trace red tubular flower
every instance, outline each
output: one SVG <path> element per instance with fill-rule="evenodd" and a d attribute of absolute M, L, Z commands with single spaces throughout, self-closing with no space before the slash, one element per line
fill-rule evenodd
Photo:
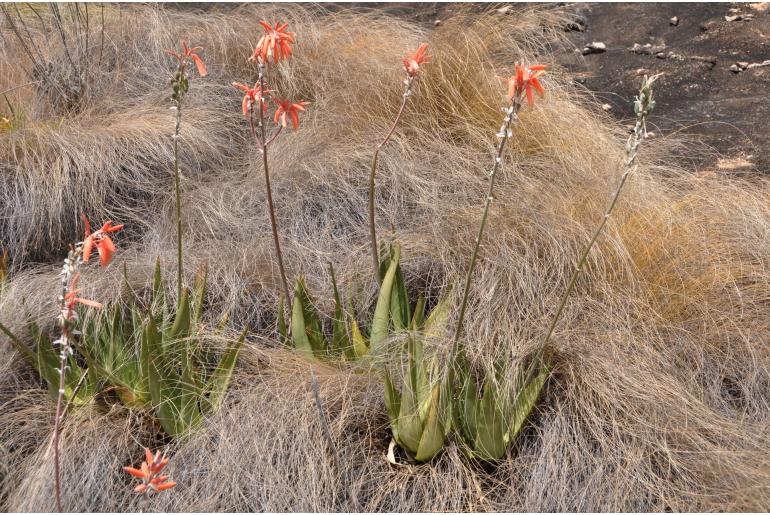
<path fill-rule="evenodd" d="M 82 218 L 85 224 L 85 236 L 82 253 L 84 263 L 88 262 L 94 247 L 97 249 L 100 259 L 100 265 L 103 267 L 108 265 L 112 258 L 116 250 L 115 246 L 112 240 L 109 236 L 110 233 L 114 233 L 122 229 L 125 225 L 121 224 L 114 227 L 110 221 L 106 221 L 100 229 L 92 233 L 90 223 L 86 217 L 82 214 Z"/>
<path fill-rule="evenodd" d="M 131 467 L 123 467 L 124 472 L 142 480 L 141 484 L 137 485 L 133 490 L 137 493 L 144 494 L 149 490 L 157 492 L 170 489 L 176 486 L 176 482 L 168 481 L 169 475 L 160 475 L 160 471 L 168 464 L 169 460 L 165 454 L 161 456 L 160 450 L 153 457 L 153 453 L 145 447 L 145 460 L 138 469 Z"/>
<path fill-rule="evenodd" d="M 288 23 L 283 23 L 277 22 L 273 26 L 263 20 L 259 22 L 266 32 L 259 40 L 253 53 L 249 60 L 257 62 L 270 63 L 277 63 L 290 57 L 292 53 L 291 44 L 295 43 L 294 33 L 287 32 Z"/>
<path fill-rule="evenodd" d="M 282 99 L 273 99 L 278 106 L 275 113 L 274 120 L 275 123 L 285 128 L 288 124 L 288 120 L 290 117 L 293 128 L 297 129 L 299 124 L 298 113 L 305 111 L 304 106 L 309 104 L 309 102 L 305 101 L 294 102 Z"/>
<path fill-rule="evenodd" d="M 243 114 L 246 116 L 254 104 L 261 105 L 264 113 L 267 109 L 267 107 L 264 99 L 263 94 L 269 93 L 269 90 L 262 91 L 259 83 L 255 83 L 254 87 L 250 88 L 246 85 L 241 83 L 233 82 L 231 85 L 243 91 L 244 95 L 242 105 Z"/>
<path fill-rule="evenodd" d="M 186 41 L 182 41 L 182 54 L 167 50 L 166 53 L 176 58 L 182 65 L 187 58 L 192 60 L 195 64 L 198 72 L 201 77 L 207 76 L 207 71 L 205 65 L 200 57 L 196 53 L 204 49 L 201 47 L 197 47 L 189 48 Z"/>
<path fill-rule="evenodd" d="M 533 90 L 537 92 L 541 98 L 544 94 L 544 89 L 540 83 L 539 78 L 544 72 L 548 65 L 535 65 L 527 67 L 515 64 L 515 75 L 505 79 L 508 87 L 507 97 L 510 101 L 515 97 L 519 97 L 524 94 L 530 107 L 534 104 L 534 97 Z"/>
<path fill-rule="evenodd" d="M 71 314 L 74 310 L 76 304 L 80 304 L 99 309 L 103 307 L 101 303 L 91 300 L 78 297 L 77 294 L 81 291 L 76 287 L 80 278 L 80 274 L 76 274 L 72 279 L 68 288 L 68 290 L 64 297 L 64 301 L 65 311 L 64 315 L 67 319 L 71 318 Z"/>
<path fill-rule="evenodd" d="M 418 48 L 414 54 L 403 59 L 404 69 L 410 77 L 416 77 L 420 70 L 420 65 L 430 62 L 431 56 L 426 54 L 428 47 L 428 43 L 423 43 Z"/>

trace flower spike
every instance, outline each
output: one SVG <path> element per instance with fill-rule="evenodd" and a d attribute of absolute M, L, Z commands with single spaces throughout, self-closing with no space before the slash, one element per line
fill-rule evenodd
<path fill-rule="evenodd" d="M 515 64 L 515 74 L 505 80 L 508 86 L 507 97 L 510 101 L 523 95 L 525 96 L 530 107 L 534 105 L 534 96 L 533 89 L 540 97 L 544 97 L 544 90 L 538 78 L 545 72 L 547 65 L 534 65 L 527 67 Z"/>
<path fill-rule="evenodd" d="M 263 20 L 259 22 L 266 32 L 259 40 L 253 53 L 249 60 L 255 62 L 260 62 L 268 64 L 275 64 L 290 57 L 292 53 L 291 45 L 295 42 L 294 33 L 287 32 L 288 23 L 283 23 L 277 22 L 273 26 Z"/>
<path fill-rule="evenodd" d="M 142 482 L 134 488 L 134 492 L 141 494 L 146 494 L 150 491 L 159 492 L 170 489 L 176 486 L 176 482 L 172 481 L 168 481 L 169 475 L 160 475 L 161 470 L 168 464 L 169 460 L 164 453 L 162 456 L 159 450 L 154 456 L 149 449 L 145 448 L 145 460 L 141 465 L 139 469 L 127 466 L 123 467 L 123 471 L 133 476 L 142 480 Z"/>
<path fill-rule="evenodd" d="M 241 83 L 233 82 L 231 85 L 244 92 L 242 104 L 242 111 L 244 116 L 247 116 L 255 104 L 261 106 L 263 113 L 267 111 L 267 107 L 263 96 L 271 91 L 262 89 L 258 83 L 255 83 L 253 88 L 250 88 L 246 85 Z"/>
<path fill-rule="evenodd" d="M 196 47 L 190 48 L 184 40 L 181 42 L 182 48 L 182 54 L 176 52 L 167 50 L 166 53 L 171 56 L 176 58 L 182 66 L 188 58 L 192 60 L 196 66 L 198 72 L 201 77 L 205 77 L 207 75 L 207 71 L 205 65 L 200 57 L 200 56 L 196 53 L 204 49 L 201 47 Z"/>
<path fill-rule="evenodd" d="M 410 77 L 416 77 L 420 70 L 420 65 L 430 62 L 432 56 L 427 55 L 428 43 L 422 43 L 418 48 L 413 55 L 407 57 L 402 60 L 405 70 Z"/>

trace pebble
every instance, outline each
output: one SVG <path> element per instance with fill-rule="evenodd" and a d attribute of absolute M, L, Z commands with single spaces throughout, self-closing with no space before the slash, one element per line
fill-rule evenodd
<path fill-rule="evenodd" d="M 669 22 L 670 24 L 670 26 L 678 26 L 679 24 L 679 19 L 677 16 L 673 16 L 675 17 L 670 18 Z"/>
<path fill-rule="evenodd" d="M 582 55 L 598 54 L 606 52 L 606 47 L 605 43 L 601 42 L 593 42 L 588 44 L 584 47 L 582 51 Z"/>
<path fill-rule="evenodd" d="M 602 110 L 606 111 L 610 111 L 612 109 L 612 105 L 608 103 L 605 103 L 601 105 Z"/>
<path fill-rule="evenodd" d="M 649 43 L 642 45 L 636 42 L 632 47 L 627 50 L 637 54 L 644 55 L 654 55 L 662 52 L 666 48 L 665 44 L 657 45 L 653 45 Z"/>
<path fill-rule="evenodd" d="M 442 20 L 438 19 L 434 21 L 434 26 L 437 27 L 441 26 L 442 22 Z"/>

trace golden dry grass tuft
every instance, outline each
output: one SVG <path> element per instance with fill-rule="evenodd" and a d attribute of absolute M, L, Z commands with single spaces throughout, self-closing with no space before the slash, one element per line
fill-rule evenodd
<path fill-rule="evenodd" d="M 13 254 L 14 274 L 0 302 L 0 320 L 18 328 L 23 324 L 22 298 L 36 317 L 55 312 L 57 260 L 64 245 L 78 235 L 78 211 L 130 224 L 117 261 L 108 271 L 88 271 L 85 295 L 105 301 L 115 296 L 123 263 L 137 288 L 146 282 L 157 254 L 168 268 L 173 264 L 170 140 L 172 124 L 164 89 L 172 66 L 161 52 L 182 37 L 202 47 L 211 76 L 193 80 L 183 123 L 183 184 L 188 276 L 204 261 L 210 268 L 209 318 L 229 312 L 234 330 L 248 323 L 253 330 L 225 406 L 192 441 L 173 444 L 170 471 L 180 487 L 154 500 L 151 508 L 172 511 L 335 511 L 514 510 L 537 511 L 707 511 L 765 509 L 770 499 L 770 318 L 770 186 L 765 179 L 692 175 L 670 164 L 680 147 L 664 138 L 644 145 L 639 164 L 565 311 L 551 345 L 555 371 L 534 421 L 506 458 L 493 469 L 471 463 L 453 446 L 428 466 L 391 467 L 384 458 L 388 443 L 387 420 L 377 377 L 357 370 L 316 367 L 338 454 L 326 443 L 310 390 L 309 366 L 271 339 L 279 281 L 272 251 L 259 158 L 248 143 L 238 95 L 228 83 L 255 79 L 245 60 L 257 36 L 256 19 L 286 19 L 299 38 L 295 59 L 271 72 L 271 81 L 281 92 L 313 101 L 300 130 L 277 140 L 270 155 L 279 223 L 289 275 L 305 274 L 322 310 L 331 311 L 331 289 L 325 265 L 333 260 L 343 292 L 361 286 L 365 305 L 375 292 L 370 280 L 366 217 L 366 177 L 373 144 L 384 132 L 400 101 L 400 57 L 425 39 L 435 56 L 409 105 L 402 126 L 381 154 L 377 202 L 381 236 L 392 226 L 404 248 L 404 270 L 410 290 L 424 289 L 432 299 L 462 279 L 478 222 L 499 118 L 500 81 L 516 61 L 547 60 L 547 41 L 557 37 L 561 13 L 547 8 L 523 8 L 514 17 L 460 13 L 433 31 L 374 12 L 325 13 L 314 7 L 254 5 L 204 14 L 130 6 L 108 16 L 109 55 L 89 102 L 63 118 L 32 91 L 17 98 L 26 109 L 27 126 L 0 136 L 0 237 Z M 547 98 L 522 114 L 500 178 L 465 325 L 470 353 L 479 366 L 489 366 L 497 356 L 518 362 L 538 343 L 580 252 L 596 224 L 621 172 L 623 133 L 559 72 L 546 76 Z M 140 444 L 160 444 L 148 418 L 122 409 L 94 407 L 71 414 L 64 434 L 65 505 L 71 510 L 123 511 L 140 508 L 118 466 L 140 459 Z M 3 364 L 0 397 L 0 501 L 7 510 L 49 510 L 52 506 L 51 465 L 48 449 L 52 412 L 32 373 L 16 359 Z M 7 82 L 16 50 L 6 43 L 0 61 L 0 77 Z M 440 354 L 449 342 L 439 339 L 431 347 Z"/>

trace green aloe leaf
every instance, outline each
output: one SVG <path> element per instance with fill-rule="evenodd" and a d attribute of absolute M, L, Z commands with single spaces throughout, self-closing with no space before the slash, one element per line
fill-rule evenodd
<path fill-rule="evenodd" d="M 446 334 L 448 327 L 449 317 L 451 309 L 451 292 L 448 293 L 442 297 L 433 309 L 423 324 L 423 334 L 428 338 L 438 338 L 442 337 Z"/>
<path fill-rule="evenodd" d="M 509 440 L 506 431 L 506 426 L 495 387 L 490 380 L 486 380 L 483 387 L 482 398 L 478 408 L 477 428 L 474 449 L 476 456 L 487 461 L 500 459 L 505 453 Z"/>
<path fill-rule="evenodd" d="M 190 337 L 192 317 L 190 302 L 190 294 L 189 290 L 185 288 L 182 292 L 181 298 L 179 299 L 173 324 L 168 334 L 168 339 L 172 342 L 189 337 Z"/>
<path fill-rule="evenodd" d="M 400 265 L 397 265 L 393 286 L 391 293 L 391 315 L 395 331 L 403 331 L 408 329 L 408 325 L 411 319 L 409 310 L 410 308 L 408 294 Z"/>
<path fill-rule="evenodd" d="M 323 334 L 321 323 L 306 287 L 301 276 L 295 283 L 295 295 L 292 312 L 292 336 L 295 348 L 309 358 L 322 357 L 327 349 L 327 343 Z"/>
<path fill-rule="evenodd" d="M 334 353 L 338 355 L 344 355 L 351 347 L 351 342 L 346 329 L 345 318 L 334 272 L 333 264 L 329 263 L 332 282 L 335 305 L 334 319 L 332 325 L 332 339 L 331 346 Z"/>
<path fill-rule="evenodd" d="M 288 346 L 290 343 L 288 332 L 288 328 L 285 315 L 285 302 L 284 295 L 280 295 L 279 302 L 278 316 L 277 321 L 277 325 L 278 331 L 283 343 Z"/>
<path fill-rule="evenodd" d="M 400 441 L 398 430 L 399 425 L 398 421 L 401 408 L 401 394 L 395 386 L 392 381 L 389 371 L 386 369 L 384 374 L 385 386 L 385 397 L 386 407 L 390 418 L 392 431 L 394 439 L 398 442 Z"/>
<path fill-rule="evenodd" d="M 40 372 L 36 358 L 35 353 L 31 350 L 10 330 L 4 324 L 0 323 L 0 329 L 9 339 L 14 348 L 21 354 L 23 358 L 30 366 L 34 368 L 40 373 Z"/>
<path fill-rule="evenodd" d="M 416 331 L 422 329 L 424 321 L 425 299 L 424 293 L 420 292 L 418 298 L 412 318 L 410 325 L 411 330 Z"/>
<path fill-rule="evenodd" d="M 366 339 L 360 330 L 356 320 L 351 320 L 350 326 L 351 332 L 352 345 L 350 348 L 349 358 L 353 359 L 357 359 L 361 358 L 369 353 L 369 345 Z"/>
<path fill-rule="evenodd" d="M 441 389 L 440 385 L 435 385 L 430 396 L 430 406 L 427 417 L 425 421 L 417 450 L 414 457 L 416 461 L 421 462 L 429 461 L 443 448 L 445 437 L 445 432 L 441 422 L 441 416 L 440 411 L 441 401 L 440 397 Z"/>
<path fill-rule="evenodd" d="M 239 353 L 245 340 L 247 329 L 244 329 L 238 339 L 232 342 L 225 350 L 217 366 L 209 380 L 209 403 L 212 409 L 218 408 L 224 398 L 226 392 L 230 383 Z"/>
<path fill-rule="evenodd" d="M 419 404 L 416 381 L 418 376 L 414 370 L 414 361 L 410 355 L 408 362 L 408 367 L 404 379 L 401 391 L 399 415 L 397 421 L 399 438 L 398 443 L 413 454 L 417 452 L 419 447 L 423 426 L 423 422 L 420 417 L 419 408 Z"/>
<path fill-rule="evenodd" d="M 393 245 L 393 254 L 387 271 L 380 287 L 380 291 L 376 305 L 372 323 L 370 338 L 370 348 L 373 353 L 378 354 L 388 337 L 388 329 L 390 316 L 391 300 L 391 294 L 398 266 L 400 254 L 400 249 L 398 245 Z"/>
<path fill-rule="evenodd" d="M 541 370 L 533 379 L 520 390 L 515 400 L 513 407 L 511 426 L 509 432 L 511 442 L 516 438 L 523 427 L 527 419 L 533 410 L 550 374 L 550 367 L 546 365 Z"/>
<path fill-rule="evenodd" d="M 205 264 L 201 266 L 196 275 L 193 291 L 194 291 L 194 301 L 192 306 L 193 310 L 192 317 L 192 321 L 196 324 L 200 322 L 202 316 L 206 290 L 208 273 L 207 267 Z"/>

